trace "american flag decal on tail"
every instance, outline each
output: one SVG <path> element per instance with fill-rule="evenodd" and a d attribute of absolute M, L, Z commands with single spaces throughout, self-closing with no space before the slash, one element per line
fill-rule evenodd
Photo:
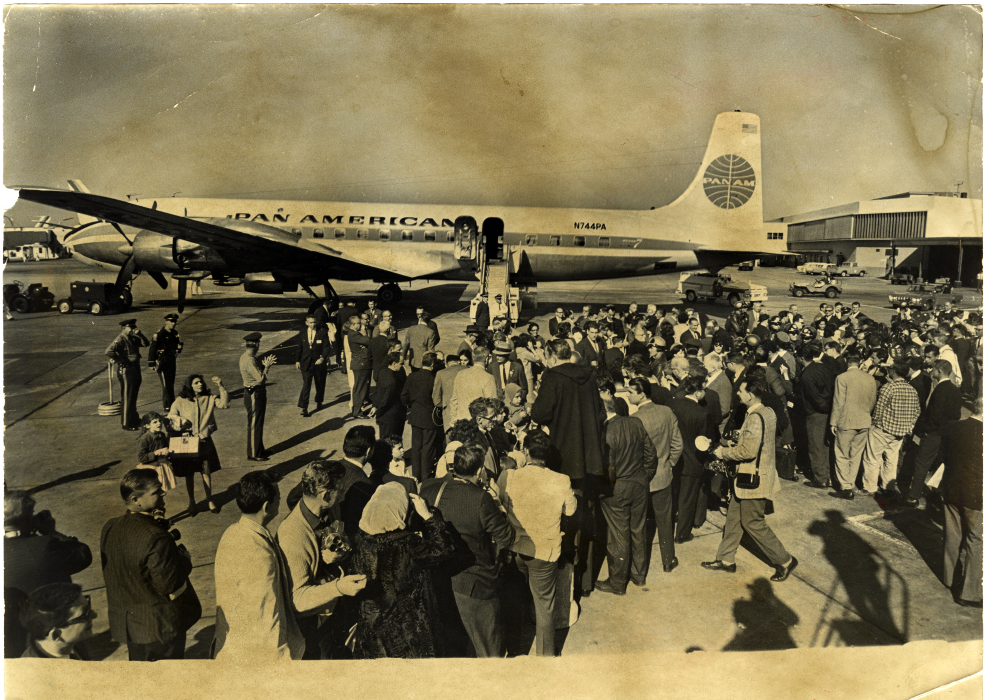
<path fill-rule="evenodd" d="M 742 133 L 757 134 L 758 132 L 758 124 L 746 124 L 742 123 Z"/>

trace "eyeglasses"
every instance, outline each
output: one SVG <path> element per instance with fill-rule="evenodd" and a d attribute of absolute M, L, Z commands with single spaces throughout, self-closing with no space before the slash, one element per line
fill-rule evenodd
<path fill-rule="evenodd" d="M 83 614 L 75 618 L 68 620 L 62 627 L 68 627 L 80 623 L 88 622 L 91 618 L 92 614 L 92 610 L 91 599 L 89 595 L 83 596 L 85 603 L 85 610 Z"/>

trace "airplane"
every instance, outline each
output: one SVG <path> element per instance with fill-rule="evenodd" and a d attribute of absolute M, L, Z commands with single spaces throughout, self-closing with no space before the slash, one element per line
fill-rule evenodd
<path fill-rule="evenodd" d="M 177 282 L 179 309 L 185 304 L 187 282 L 210 276 L 219 284 L 242 284 L 247 292 L 271 295 L 297 291 L 301 285 L 313 298 L 312 286 L 322 284 L 329 299 L 333 280 L 371 280 L 382 285 L 377 294 L 383 304 L 401 301 L 399 282 L 417 280 L 475 280 L 503 266 L 502 276 L 526 281 L 585 280 L 676 273 L 700 268 L 715 272 L 726 266 L 781 252 L 780 233 L 767 233 L 763 219 L 760 124 L 758 115 L 736 111 L 717 115 L 700 169 L 682 195 L 665 207 L 641 210 L 367 203 L 208 198 L 173 198 L 120 200 L 90 193 L 79 181 L 69 180 L 71 191 L 18 187 L 21 198 L 78 213 L 81 225 L 64 237 L 75 257 L 91 265 L 118 270 L 117 289 L 124 290 L 144 270 L 165 290 L 169 273 Z M 138 229 L 129 235 L 122 227 Z"/>

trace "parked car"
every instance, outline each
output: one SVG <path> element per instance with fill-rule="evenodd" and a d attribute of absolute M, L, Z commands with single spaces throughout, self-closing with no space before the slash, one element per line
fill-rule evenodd
<path fill-rule="evenodd" d="M 841 281 L 836 281 L 829 277 L 825 277 L 810 284 L 803 282 L 795 282 L 791 284 L 789 290 L 792 296 L 801 297 L 808 295 L 822 295 L 828 298 L 833 299 L 838 297 L 842 294 Z"/>
<path fill-rule="evenodd" d="M 846 262 L 837 267 L 838 273 L 842 277 L 854 276 L 863 277 L 866 275 L 866 271 L 864 267 L 859 267 L 858 263 L 852 263 Z"/>
<path fill-rule="evenodd" d="M 53 307 L 55 296 L 46 288 L 39 283 L 35 283 L 25 286 L 21 281 L 15 281 L 3 285 L 3 297 L 7 307 L 19 313 L 24 313 L 46 311 Z"/>
<path fill-rule="evenodd" d="M 738 271 L 753 271 L 755 266 L 754 261 L 747 261 L 739 263 L 737 267 Z"/>
<path fill-rule="evenodd" d="M 895 271 L 890 274 L 888 278 L 891 284 L 900 285 L 913 284 L 916 278 L 911 274 L 899 271 Z"/>
<path fill-rule="evenodd" d="M 115 284 L 92 282 L 78 281 L 70 283 L 70 297 L 58 301 L 58 309 L 60 313 L 65 314 L 72 313 L 75 309 L 86 310 L 95 315 L 101 315 L 108 312 L 113 313 L 119 313 L 127 310 L 131 307 L 133 299 L 129 289 L 118 292 Z"/>
<path fill-rule="evenodd" d="M 797 272 L 810 275 L 818 275 L 826 272 L 830 264 L 823 262 L 809 262 L 797 267 Z"/>
<path fill-rule="evenodd" d="M 951 282 L 938 284 L 915 284 L 910 286 L 906 292 L 888 295 L 888 299 L 894 308 L 898 307 L 905 303 L 909 308 L 931 310 L 949 301 L 959 305 L 962 301 L 962 296 L 958 294 L 952 294 Z"/>

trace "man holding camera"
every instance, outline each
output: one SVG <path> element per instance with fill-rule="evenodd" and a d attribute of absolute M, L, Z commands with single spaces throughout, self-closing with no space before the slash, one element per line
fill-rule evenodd
<path fill-rule="evenodd" d="M 719 446 L 713 451 L 716 458 L 739 463 L 737 474 L 732 483 L 732 495 L 729 505 L 721 543 L 715 560 L 700 563 L 705 569 L 736 573 L 735 556 L 744 532 L 748 533 L 776 568 L 772 581 L 781 582 L 786 580 L 798 564 L 797 559 L 789 554 L 765 520 L 766 501 L 781 488 L 775 465 L 775 440 L 776 420 L 775 413 L 761 401 L 769 390 L 764 378 L 751 376 L 747 371 L 738 390 L 740 399 L 747 409 L 737 445 L 731 446 Z"/>

